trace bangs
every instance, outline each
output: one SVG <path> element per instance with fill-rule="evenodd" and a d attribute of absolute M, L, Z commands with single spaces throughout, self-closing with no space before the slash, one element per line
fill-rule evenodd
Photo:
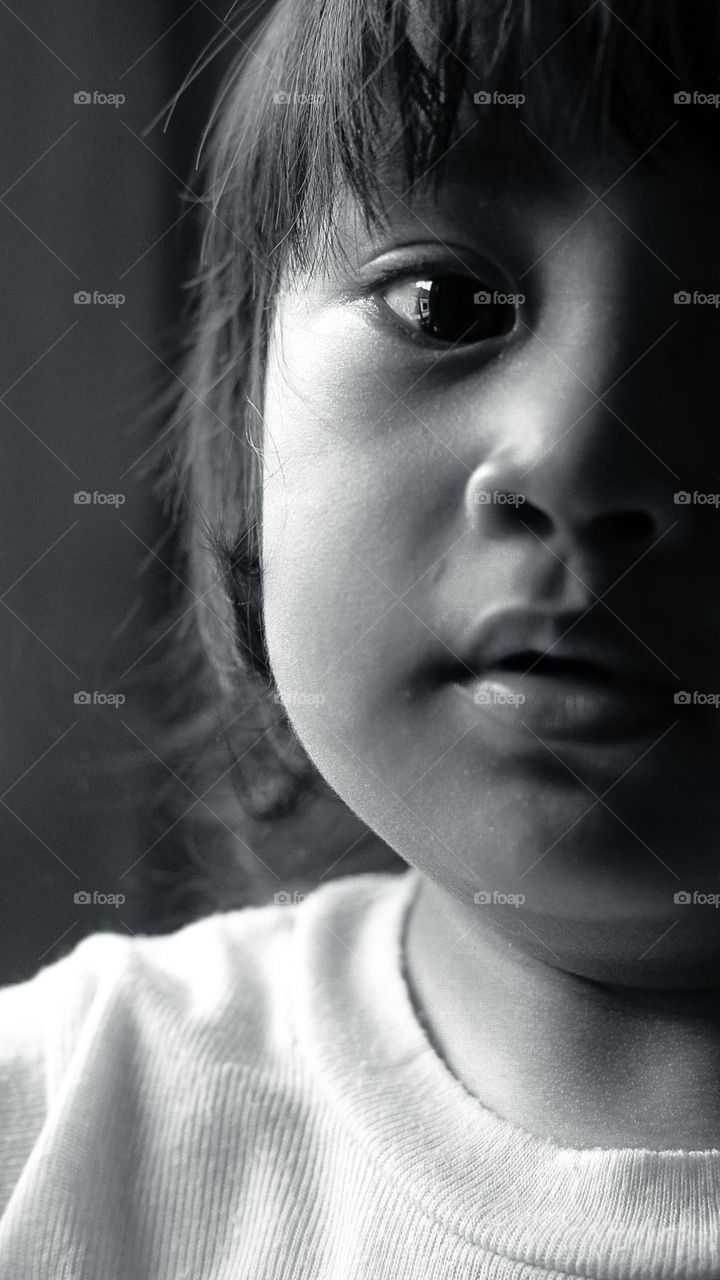
<path fill-rule="evenodd" d="M 716 127 L 713 107 L 679 107 L 673 95 L 683 89 L 713 90 L 720 32 L 718 6 L 704 0 L 682 7 L 681 0 L 626 0 L 619 12 L 601 0 L 560 0 L 551 7 L 534 0 L 417 0 L 411 7 L 402 0 L 283 0 L 271 11 L 224 85 L 211 120 L 209 204 L 222 223 L 209 228 L 209 240 L 224 227 L 250 251 L 255 270 L 275 278 L 285 264 L 312 271 L 316 253 L 329 250 L 335 201 L 342 190 L 351 191 L 368 226 L 381 222 L 388 191 L 377 172 L 393 140 L 399 153 L 393 176 L 402 194 L 423 181 L 435 192 L 443 179 L 443 159 L 462 135 L 471 131 L 479 145 L 509 146 L 524 166 L 537 162 L 536 134 L 552 146 L 560 139 L 570 140 L 582 129 L 600 147 L 619 137 L 642 154 L 675 125 L 673 144 L 715 145 Z M 522 107 L 495 109 L 476 104 L 475 94 L 524 94 Z M 206 256 L 216 264 L 224 257 L 217 246 Z"/>

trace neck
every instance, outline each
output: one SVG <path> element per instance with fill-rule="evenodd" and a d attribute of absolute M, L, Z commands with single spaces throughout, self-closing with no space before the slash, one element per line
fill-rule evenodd
<path fill-rule="evenodd" d="M 660 991 L 596 982 L 536 958 L 519 944 L 517 930 L 511 936 L 488 924 L 424 876 L 408 920 L 405 961 L 410 993 L 433 1046 L 466 1089 L 500 1117 L 563 1146 L 702 1150 L 720 1147 L 720 991 Z"/>

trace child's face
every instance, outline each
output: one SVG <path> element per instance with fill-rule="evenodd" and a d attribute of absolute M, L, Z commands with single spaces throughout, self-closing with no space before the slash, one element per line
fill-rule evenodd
<path fill-rule="evenodd" d="M 406 859 L 468 903 L 476 891 L 525 894 L 524 904 L 504 910 L 540 918 L 546 944 L 562 937 L 563 920 L 634 921 L 625 935 L 631 959 L 690 907 L 675 905 L 676 892 L 718 892 L 720 706 L 676 703 L 677 692 L 720 693 L 720 509 L 710 501 L 675 502 L 675 493 L 720 494 L 719 364 L 720 310 L 708 302 L 677 303 L 676 292 L 720 293 L 719 185 L 705 160 L 669 154 L 666 174 L 618 145 L 601 165 L 588 141 L 537 149 L 547 162 L 547 184 L 522 185 L 518 163 L 507 157 L 507 192 L 495 194 L 487 179 L 501 164 L 472 154 L 477 128 L 448 157 L 453 168 L 434 203 L 421 185 L 407 195 L 392 165 L 385 170 L 392 227 L 370 240 L 347 203 L 343 243 L 368 280 L 377 261 L 407 273 L 386 288 L 396 315 L 363 299 L 343 264 L 311 279 L 294 281 L 279 299 L 266 383 L 263 536 L 264 607 L 271 664 L 296 731 L 325 778 L 358 815 Z M 590 655 L 609 673 L 607 685 L 579 670 L 539 667 L 522 679 L 480 643 L 472 660 L 473 635 L 489 615 L 515 605 L 527 627 L 497 635 L 508 654 L 532 649 L 573 660 Z M 469 281 L 454 299 L 444 284 L 433 303 L 439 337 L 416 341 L 397 314 L 419 331 L 417 283 L 450 275 Z M 473 290 L 524 293 L 516 313 L 497 308 L 481 332 Z M 720 950 L 717 918 L 707 904 L 694 906 L 692 937 Z M 523 505 L 492 500 L 494 492 L 524 495 Z M 474 661 L 486 685 L 466 684 Z"/>

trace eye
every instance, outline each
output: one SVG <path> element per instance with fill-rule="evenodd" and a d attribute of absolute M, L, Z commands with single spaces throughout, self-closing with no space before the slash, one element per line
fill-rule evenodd
<path fill-rule="evenodd" d="M 523 295 L 505 292 L 471 277 L 448 273 L 430 278 L 397 280 L 381 290 L 381 296 L 389 308 L 416 333 L 452 344 L 479 342 L 510 333 L 515 326 L 517 308 L 524 300 Z"/>

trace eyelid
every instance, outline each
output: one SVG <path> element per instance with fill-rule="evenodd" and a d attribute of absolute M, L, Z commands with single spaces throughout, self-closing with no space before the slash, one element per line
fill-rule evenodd
<path fill-rule="evenodd" d="M 407 278 L 445 274 L 464 275 L 480 280 L 485 272 L 485 282 L 515 292 L 507 272 L 489 256 L 479 256 L 469 250 L 463 250 L 464 259 L 449 246 L 444 253 L 442 245 L 419 246 L 412 255 L 408 254 L 405 258 L 392 257 L 389 263 L 385 263 L 386 254 L 361 265 L 354 277 L 348 280 L 347 296 L 367 296 L 388 283 Z"/>

